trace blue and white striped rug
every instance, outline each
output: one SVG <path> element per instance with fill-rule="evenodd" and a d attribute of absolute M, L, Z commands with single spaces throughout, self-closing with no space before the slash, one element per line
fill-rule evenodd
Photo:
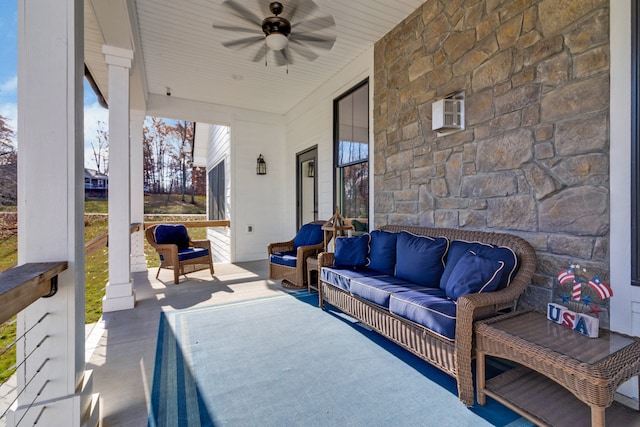
<path fill-rule="evenodd" d="M 489 399 L 487 407 L 466 408 L 457 398 L 455 380 L 378 335 L 360 326 L 348 317 L 316 308 L 317 296 L 301 293 L 211 307 L 173 311 L 162 315 L 159 329 L 148 425 L 152 427 L 179 426 L 472 426 L 520 426 L 531 425 L 509 410 Z"/>

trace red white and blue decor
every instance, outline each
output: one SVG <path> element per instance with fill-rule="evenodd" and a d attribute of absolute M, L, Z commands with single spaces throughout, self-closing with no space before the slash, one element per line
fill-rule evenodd
<path fill-rule="evenodd" d="M 547 311 L 547 318 L 552 321 L 561 324 L 589 337 L 598 337 L 599 316 L 603 311 L 601 307 L 601 302 L 613 296 L 613 291 L 609 285 L 601 280 L 597 274 L 589 277 L 587 269 L 577 264 L 571 264 L 568 269 L 560 271 L 557 276 L 560 286 L 560 292 L 561 304 L 549 303 Z M 583 292 L 585 288 L 590 289 L 594 292 Z"/>

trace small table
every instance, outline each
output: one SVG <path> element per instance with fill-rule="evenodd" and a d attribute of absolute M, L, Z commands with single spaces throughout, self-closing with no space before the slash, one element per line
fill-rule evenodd
<path fill-rule="evenodd" d="M 313 290 L 318 291 L 318 273 L 319 275 L 318 266 L 318 260 L 317 256 L 311 256 L 307 258 L 307 284 L 309 294 Z M 315 272 L 315 281 L 311 279 L 313 279 L 313 272 Z"/>
<path fill-rule="evenodd" d="M 640 339 L 602 329 L 598 338 L 589 338 L 567 328 L 547 320 L 543 313 L 529 312 L 517 312 L 475 323 L 477 361 L 477 398 L 480 405 L 486 404 L 486 395 L 491 397 L 535 423 L 542 426 L 583 425 L 601 426 L 605 426 L 605 408 L 610 425 L 640 425 L 640 413 L 614 401 L 615 391 L 621 384 L 640 373 Z M 487 355 L 503 358 L 522 365 L 486 381 L 485 359 Z"/>

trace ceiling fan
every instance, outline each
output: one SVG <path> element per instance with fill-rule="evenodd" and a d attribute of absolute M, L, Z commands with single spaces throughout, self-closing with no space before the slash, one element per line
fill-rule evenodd
<path fill-rule="evenodd" d="M 317 9 L 317 5 L 311 0 L 296 0 L 287 2 L 288 6 L 286 10 L 283 4 L 279 2 L 270 2 L 269 11 L 274 15 L 261 19 L 257 15 L 235 0 L 226 0 L 221 4 L 230 9 L 234 15 L 250 25 L 250 28 L 224 24 L 213 23 L 213 28 L 236 32 L 253 33 L 260 33 L 258 35 L 222 42 L 226 48 L 235 49 L 249 48 L 255 46 L 260 47 L 251 60 L 258 62 L 264 59 L 266 64 L 268 51 L 274 51 L 276 66 L 293 64 L 293 53 L 309 61 L 313 61 L 319 57 L 314 48 L 329 50 L 333 47 L 336 39 L 335 35 L 322 34 L 324 30 L 335 26 L 335 22 L 331 16 L 323 16 L 309 19 L 305 21 L 304 18 L 310 15 Z M 289 19 L 282 16 L 283 12 Z"/>

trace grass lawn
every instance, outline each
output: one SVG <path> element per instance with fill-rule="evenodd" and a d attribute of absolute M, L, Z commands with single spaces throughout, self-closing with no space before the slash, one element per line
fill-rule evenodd
<path fill-rule="evenodd" d="M 102 315 L 102 299 L 105 293 L 105 287 L 108 280 L 108 248 L 103 247 L 85 258 L 85 323 L 96 323 Z M 186 196 L 187 203 L 181 203 L 181 195 L 145 195 L 145 214 L 154 214 L 144 218 L 149 221 L 180 221 L 179 217 L 165 215 L 196 214 L 206 214 L 205 196 L 195 196 L 195 204 L 190 204 L 191 196 Z M 90 240 L 108 231 L 108 217 L 104 215 L 91 215 L 91 213 L 105 214 L 108 210 L 108 202 L 104 200 L 90 200 L 85 202 L 85 242 Z M 0 272 L 17 264 L 17 235 L 13 233 L 0 233 Z M 0 384 L 16 370 L 11 368 L 15 363 L 15 346 L 0 355 Z M 0 353 L 15 340 L 15 318 L 0 326 Z M 147 257 L 148 268 L 157 268 L 159 261 L 154 249 L 145 240 L 145 253 Z M 202 228 L 191 228 L 188 233 L 195 239 L 206 239 L 206 230 Z M 15 211 L 15 206 L 13 210 L 8 208 L 4 211 Z"/>

